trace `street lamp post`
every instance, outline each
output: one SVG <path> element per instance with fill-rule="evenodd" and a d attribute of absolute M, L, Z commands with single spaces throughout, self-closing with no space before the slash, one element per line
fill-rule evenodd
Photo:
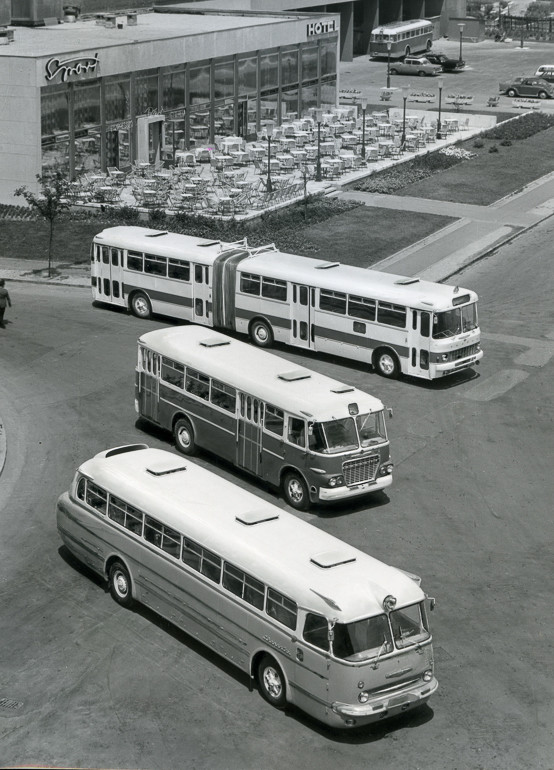
<path fill-rule="evenodd" d="M 392 41 L 388 40 L 386 46 L 387 44 L 387 89 L 390 89 L 390 58 L 392 43 Z"/>
<path fill-rule="evenodd" d="M 402 87 L 403 109 L 403 113 L 402 130 L 401 143 L 403 147 L 406 140 L 406 104 L 409 93 L 410 87 Z"/>
<path fill-rule="evenodd" d="M 321 155 L 321 151 L 320 147 L 321 143 L 321 133 L 322 111 L 321 109 L 317 109 L 315 115 L 318 129 L 317 138 L 317 159 L 316 166 L 315 181 L 322 182 Z"/>
<path fill-rule="evenodd" d="M 268 159 L 267 172 L 266 191 L 269 193 L 273 191 L 271 176 L 271 141 L 273 130 L 273 126 L 267 125 L 266 130 L 268 142 Z"/>
<path fill-rule="evenodd" d="M 458 26 L 460 31 L 459 36 L 460 34 L 459 49 L 459 61 L 461 62 L 463 61 L 462 56 L 462 46 L 463 30 L 465 26 L 465 24 L 463 23 L 459 23 Z"/>
<path fill-rule="evenodd" d="M 442 77 L 439 77 L 437 82 L 438 82 L 439 95 L 438 110 L 437 130 L 436 137 L 437 139 L 441 138 L 441 116 L 442 96 L 442 92 L 444 80 Z"/>
<path fill-rule="evenodd" d="M 367 98 L 363 97 L 360 102 L 362 110 L 362 140 L 361 156 L 364 160 L 366 156 L 365 139 L 365 124 L 367 104 Z"/>

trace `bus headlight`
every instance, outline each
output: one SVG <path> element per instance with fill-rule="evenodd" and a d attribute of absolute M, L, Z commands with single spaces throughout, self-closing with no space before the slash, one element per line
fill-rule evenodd
<path fill-rule="evenodd" d="M 393 470 L 393 465 L 392 463 L 388 463 L 381 466 L 380 471 L 380 475 L 388 475 L 392 474 Z"/>
<path fill-rule="evenodd" d="M 335 487 L 344 485 L 344 477 L 341 475 L 337 475 L 339 476 L 334 476 L 328 479 L 327 483 L 329 487 Z"/>
<path fill-rule="evenodd" d="M 433 677 L 433 672 L 430 668 L 423 673 L 423 679 L 426 683 L 427 682 L 431 681 Z"/>
<path fill-rule="evenodd" d="M 441 355 L 442 361 L 448 361 L 449 358 L 449 354 L 448 353 L 444 353 Z"/>
<path fill-rule="evenodd" d="M 367 703 L 369 700 L 369 692 L 360 692 L 358 696 L 358 701 L 361 703 Z"/>

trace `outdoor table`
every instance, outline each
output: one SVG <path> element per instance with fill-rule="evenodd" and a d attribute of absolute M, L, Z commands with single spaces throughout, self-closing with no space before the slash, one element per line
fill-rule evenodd
<path fill-rule="evenodd" d="M 294 134 L 294 138 L 299 145 L 307 143 L 310 140 L 311 136 L 307 131 L 300 130 L 296 130 Z"/>
<path fill-rule="evenodd" d="M 393 127 L 391 123 L 379 123 L 378 125 L 379 135 L 382 136 L 388 136 L 392 133 L 392 129 Z"/>
<path fill-rule="evenodd" d="M 296 146 L 296 142 L 294 138 L 292 137 L 282 137 L 279 141 L 281 145 L 282 146 L 286 148 L 291 148 Z"/>
<path fill-rule="evenodd" d="M 448 118 L 443 120 L 443 125 L 447 133 L 457 132 L 459 128 L 459 123 L 458 119 L 450 119 Z"/>
<path fill-rule="evenodd" d="M 102 175 L 94 175 L 90 177 L 90 179 L 91 183 L 95 186 L 99 186 L 106 183 L 106 177 Z"/>
<path fill-rule="evenodd" d="M 236 151 L 232 151 L 229 153 L 233 159 L 235 163 L 241 165 L 245 163 L 248 156 L 248 154 L 240 149 Z"/>
<path fill-rule="evenodd" d="M 379 120 L 387 120 L 388 118 L 388 113 L 386 112 L 373 112 L 372 115 L 374 119 Z"/>
<path fill-rule="evenodd" d="M 330 155 L 334 154 L 335 149 L 335 145 L 334 141 L 325 141 L 321 142 L 320 149 L 321 154 L 326 155 Z"/>
<path fill-rule="evenodd" d="M 350 145 L 350 146 L 357 143 L 358 139 L 356 135 L 349 133 L 346 133 L 342 134 L 341 138 L 343 145 Z"/>
<path fill-rule="evenodd" d="M 354 162 L 356 157 L 354 153 L 352 152 L 348 152 L 350 153 L 341 153 L 340 158 L 344 163 L 345 167 L 351 168 L 354 166 Z"/>
<path fill-rule="evenodd" d="M 304 150 L 306 153 L 307 159 L 312 160 L 316 159 L 317 155 L 317 151 L 318 149 L 316 145 L 306 145 L 304 146 Z"/>

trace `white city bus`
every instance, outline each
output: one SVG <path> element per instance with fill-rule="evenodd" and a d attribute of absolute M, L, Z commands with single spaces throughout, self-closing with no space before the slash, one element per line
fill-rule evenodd
<path fill-rule="evenodd" d="M 297 510 L 306 510 L 313 502 L 333 502 L 383 490 L 391 484 L 393 470 L 382 402 L 371 395 L 303 367 L 295 367 L 282 358 L 201 326 L 166 327 L 146 333 L 139 338 L 135 385 L 135 407 L 139 416 L 173 433 L 176 446 L 183 454 L 194 454 L 198 445 L 283 491 L 286 501 Z"/>
<path fill-rule="evenodd" d="M 404 21 L 398 21 L 383 25 L 373 29 L 370 36 L 369 51 L 370 56 L 389 56 L 389 49 L 388 45 L 390 42 L 390 58 L 397 58 L 424 51 L 428 51 L 432 48 L 434 29 L 432 22 L 424 19 L 413 19 Z"/>
<path fill-rule="evenodd" d="M 121 226 L 104 230 L 93 239 L 91 274 L 93 299 L 129 308 L 138 316 L 147 318 L 154 312 L 209 326 L 247 333 L 257 346 L 268 347 L 275 341 L 367 363 L 385 377 L 397 377 L 400 373 L 432 380 L 476 365 L 482 357 L 477 312 L 477 294 L 468 289 L 280 252 L 272 245 L 251 250 L 245 241 L 229 244 L 144 228 Z"/>
<path fill-rule="evenodd" d="M 128 608 L 136 601 L 147 606 L 240 668 L 258 687 L 264 699 L 281 709 L 289 702 L 331 727 L 348 728 L 391 716 L 425 703 L 437 688 L 428 613 L 434 602 L 421 590 L 419 578 L 380 561 L 177 455 L 138 444 L 104 451 L 79 466 L 68 491 L 57 502 L 57 527 L 64 544 L 72 554 L 107 581 L 114 600 Z"/>

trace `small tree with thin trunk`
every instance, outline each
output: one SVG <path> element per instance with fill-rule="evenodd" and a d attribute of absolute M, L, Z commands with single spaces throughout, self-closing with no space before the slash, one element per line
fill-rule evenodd
<path fill-rule="evenodd" d="M 60 214 L 68 210 L 70 206 L 68 199 L 69 183 L 63 174 L 57 170 L 53 178 L 46 178 L 40 175 L 36 176 L 41 191 L 37 194 L 25 187 L 15 189 L 14 195 L 23 197 L 29 206 L 35 210 L 39 216 L 49 222 L 48 256 L 48 278 L 52 273 L 52 253 L 54 229 L 55 223 Z"/>

